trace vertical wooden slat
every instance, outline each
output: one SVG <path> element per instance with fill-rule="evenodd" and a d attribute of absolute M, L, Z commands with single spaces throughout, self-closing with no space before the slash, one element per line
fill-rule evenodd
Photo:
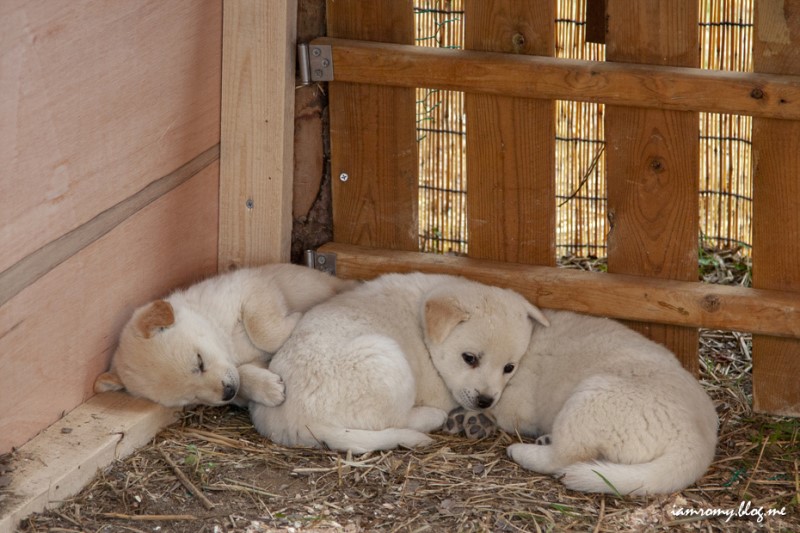
<path fill-rule="evenodd" d="M 536 100 L 473 94 L 465 94 L 467 150 L 467 203 L 469 255 L 478 258 L 547 265 L 555 264 L 555 201 L 554 196 L 555 114 L 554 101 Z M 465 49 L 549 56 L 554 54 L 555 0 L 467 0 L 465 4 Z"/>
<path fill-rule="evenodd" d="M 339 242 L 407 250 L 418 250 L 417 197 L 417 153 L 415 123 L 415 89 L 410 89 L 331 82 L 329 86 L 334 239 Z M 414 43 L 413 6 L 412 1 L 382 0 L 367 2 L 356 0 L 329 0 L 327 4 L 328 14 L 328 34 L 332 37 L 410 44 Z M 344 173 L 347 177 L 345 182 L 340 178 Z"/>
<path fill-rule="evenodd" d="M 800 168 L 800 122 L 758 118 L 753 118 L 754 186 L 753 191 L 753 287 L 792 291 L 800 298 L 800 182 L 797 175 Z M 754 409 L 758 411 L 800 417 L 800 341 L 760 336 L 753 337 L 753 385 Z M 754 68 L 757 72 L 800 75 L 800 3 L 762 0 L 755 3 Z M 769 94 L 756 94 L 752 97 L 771 98 Z"/>
<path fill-rule="evenodd" d="M 293 150 L 294 73 L 295 69 L 296 0 L 277 2 L 264 2 L 260 0 L 225 0 L 223 11 L 223 46 L 220 166 L 220 200 L 219 267 L 222 272 L 233 267 L 289 260 L 291 237 Z"/>
<path fill-rule="evenodd" d="M 608 214 L 611 226 L 608 242 L 608 264 L 610 272 L 689 281 L 698 278 L 698 114 L 694 112 L 661 111 L 607 106 L 606 111 L 608 194 Z M 611 61 L 695 67 L 699 64 L 698 37 L 698 8 L 696 0 L 607 0 L 607 60 Z M 630 324 L 635 328 L 674 351 L 685 367 L 694 373 L 698 371 L 698 333 L 696 329 L 646 324 Z"/>

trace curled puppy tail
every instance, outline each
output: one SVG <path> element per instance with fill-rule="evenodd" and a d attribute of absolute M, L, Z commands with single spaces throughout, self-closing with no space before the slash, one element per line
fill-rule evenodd
<path fill-rule="evenodd" d="M 646 495 L 671 493 L 686 488 L 702 476 L 713 459 L 713 450 L 711 454 L 667 453 L 647 463 L 631 464 L 621 464 L 604 461 L 592 461 L 572 464 L 560 470 L 557 475 L 564 475 L 561 479 L 567 488 L 579 491 L 641 496 Z"/>
<path fill-rule="evenodd" d="M 429 444 L 434 440 L 424 433 L 415 430 L 404 428 L 389 428 L 381 430 L 373 430 L 351 429 L 320 425 L 308 428 L 320 445 L 339 451 L 350 451 L 355 454 L 362 454 L 369 451 L 394 449 L 399 447 L 412 448 Z"/>

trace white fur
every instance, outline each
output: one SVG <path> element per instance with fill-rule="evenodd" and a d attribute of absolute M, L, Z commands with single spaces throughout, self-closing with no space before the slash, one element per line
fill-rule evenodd
<path fill-rule="evenodd" d="M 275 408 L 251 404 L 251 417 L 257 429 L 274 441 L 287 445 L 322 446 L 357 453 L 400 446 L 413 447 L 431 442 L 426 433 L 440 428 L 449 410 L 460 404 L 474 409 L 479 397 L 496 402 L 513 372 L 506 365 L 515 365 L 525 352 L 532 329 L 531 317 L 545 321 L 538 310 L 516 293 L 452 276 L 419 274 L 388 274 L 333 298 L 309 311 L 271 362 L 271 369 L 282 377 L 286 385 L 286 402 Z M 465 353 L 480 354 L 480 363 L 473 369 L 461 355 Z"/>
<path fill-rule="evenodd" d="M 125 389 L 130 393 L 172 407 L 194 404 L 221 405 L 232 401 L 244 406 L 251 400 L 272 405 L 283 402 L 284 388 L 280 377 L 266 369 L 268 360 L 287 338 L 306 309 L 354 285 L 310 268 L 287 264 L 275 264 L 259 267 L 242 269 L 210 278 L 137 309 L 121 333 L 118 347 L 113 357 L 110 371 L 98 377 L 94 385 L 97 392 Z"/>
<path fill-rule="evenodd" d="M 696 379 L 682 368 L 672 352 L 614 321 L 566 312 L 544 311 L 551 324 L 550 328 L 535 328 L 528 350 L 502 398 L 492 411 L 500 427 L 509 432 L 517 431 L 527 435 L 548 435 L 550 444 L 514 444 L 508 449 L 509 456 L 525 468 L 539 472 L 559 476 L 567 487 L 575 490 L 640 495 L 672 492 L 685 488 L 703 475 L 714 457 L 718 422 L 714 406 Z"/>

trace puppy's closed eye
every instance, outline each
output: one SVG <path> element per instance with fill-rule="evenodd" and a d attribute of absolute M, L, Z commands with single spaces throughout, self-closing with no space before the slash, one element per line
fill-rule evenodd
<path fill-rule="evenodd" d="M 202 354 L 196 353 L 197 359 L 197 365 L 194 370 L 194 373 L 204 373 L 205 371 L 205 367 L 203 359 L 201 355 Z"/>

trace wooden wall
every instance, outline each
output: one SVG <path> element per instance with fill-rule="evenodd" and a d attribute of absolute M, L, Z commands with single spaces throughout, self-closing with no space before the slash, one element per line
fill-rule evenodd
<path fill-rule="evenodd" d="M 93 378 L 107 367 L 119 331 L 133 308 L 171 289 L 217 271 L 222 5 L 220 0 L 126 0 L 53 2 L 49 0 L 3 0 L 0 11 L 0 454 L 10 451 L 92 395 Z"/>

